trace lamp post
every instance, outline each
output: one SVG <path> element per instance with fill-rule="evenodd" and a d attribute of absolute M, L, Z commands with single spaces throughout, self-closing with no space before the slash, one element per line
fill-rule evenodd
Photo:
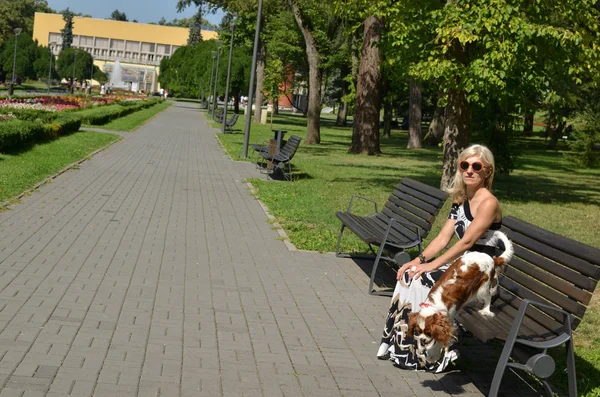
<path fill-rule="evenodd" d="M 53 57 L 53 50 L 56 44 L 55 42 L 51 42 L 49 43 L 50 57 L 49 65 L 48 82 L 48 94 L 50 94 L 51 80 L 52 63 Z"/>
<path fill-rule="evenodd" d="M 74 94 L 75 86 L 75 75 L 76 61 L 76 57 L 78 50 L 76 49 L 74 49 L 73 53 L 74 55 L 73 68 L 72 83 L 71 88 L 72 92 L 70 93 Z"/>
<path fill-rule="evenodd" d="M 250 131 L 250 125 L 252 116 L 252 106 L 255 76 L 256 72 L 256 64 L 260 31 L 262 8 L 263 1 L 259 0 L 258 4 L 257 21 L 255 33 L 252 64 L 251 69 L 249 90 L 248 95 L 247 112 L 244 134 L 244 138 L 242 151 L 242 155 L 244 158 L 248 157 L 248 150 Z M 257 103 L 257 107 L 263 105 Z"/>
<path fill-rule="evenodd" d="M 16 59 L 17 49 L 18 35 L 21 33 L 22 29 L 20 28 L 16 28 L 14 29 L 15 37 L 15 43 L 13 61 L 13 66 L 12 73 L 11 82 L 9 90 L 9 100 L 14 91 L 14 86 L 16 79 Z"/>
<path fill-rule="evenodd" d="M 231 22 L 231 31 L 230 46 L 228 64 L 226 83 L 224 108 L 222 124 L 222 133 L 225 133 L 227 114 L 228 99 L 228 95 L 230 80 L 232 57 L 233 44 L 234 34 L 235 21 L 233 19 Z"/>
<path fill-rule="evenodd" d="M 216 108 L 217 99 L 216 94 L 217 96 L 218 73 L 219 67 L 219 61 L 220 57 L 221 47 L 219 46 L 217 50 L 217 58 L 215 72 L 215 76 L 214 93 L 213 97 L 212 116 L 213 121 L 214 120 L 215 106 Z"/>
<path fill-rule="evenodd" d="M 212 90 L 213 77 L 214 65 L 216 57 L 216 51 L 211 51 L 212 59 L 211 71 L 210 78 L 209 91 L 208 89 L 209 97 L 211 96 Z M 207 109 L 208 111 L 208 106 Z"/>

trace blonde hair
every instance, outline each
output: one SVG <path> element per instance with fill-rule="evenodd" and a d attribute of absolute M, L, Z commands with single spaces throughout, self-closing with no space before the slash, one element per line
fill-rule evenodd
<path fill-rule="evenodd" d="M 483 163 L 486 173 L 484 177 L 483 186 L 489 190 L 491 189 L 495 170 L 495 163 L 493 154 L 487 147 L 479 144 L 475 144 L 466 148 L 459 154 L 456 166 L 455 176 L 451 184 L 446 190 L 449 193 L 453 203 L 461 204 L 467 199 L 466 185 L 464 183 L 462 176 L 462 171 L 459 166 L 460 163 L 468 158 L 475 156 L 479 157 Z"/>

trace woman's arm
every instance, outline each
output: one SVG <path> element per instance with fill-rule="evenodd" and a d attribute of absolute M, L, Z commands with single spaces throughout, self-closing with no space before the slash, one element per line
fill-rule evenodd
<path fill-rule="evenodd" d="M 491 226 L 499 210 L 499 204 L 494 196 L 490 196 L 479 204 L 477 215 L 465 232 L 464 236 L 445 252 L 434 260 L 426 264 L 419 264 L 414 272 L 408 274 L 414 278 L 419 277 L 422 273 L 432 271 L 448 263 L 450 263 L 462 255 L 475 244 Z"/>
<path fill-rule="evenodd" d="M 453 219 L 447 219 L 447 220 L 439 233 L 422 252 L 422 254 L 426 259 L 435 257 L 440 252 L 448 245 L 452 238 L 454 233 L 454 226 L 457 220 Z M 420 264 L 420 258 L 416 258 L 404 264 L 398 271 L 397 278 L 399 280 L 407 269 L 409 269 L 413 266 Z"/>

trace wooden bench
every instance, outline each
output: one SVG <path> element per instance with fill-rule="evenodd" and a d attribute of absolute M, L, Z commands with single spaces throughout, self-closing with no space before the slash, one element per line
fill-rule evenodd
<path fill-rule="evenodd" d="M 537 377 L 549 395 L 554 396 L 547 380 L 555 370 L 555 361 L 546 353 L 547 349 L 565 345 L 570 397 L 577 397 L 577 388 L 572 333 L 584 316 L 600 277 L 600 250 L 553 233 L 510 216 L 503 219 L 503 230 L 514 244 L 515 254 L 510 264 L 506 265 L 499 277 L 498 295 L 491 308 L 497 315 L 490 319 L 482 317 L 474 309 L 467 309 L 458 315 L 459 322 L 477 338 L 483 341 L 498 340 L 505 343 L 493 377 L 489 396 L 496 397 L 506 367 L 521 369 Z"/>
<path fill-rule="evenodd" d="M 229 132 L 233 132 L 233 127 L 236 123 L 239 117 L 239 115 L 234 113 L 230 118 L 225 121 L 225 128 L 224 132 L 226 133 Z"/>
<path fill-rule="evenodd" d="M 381 260 L 392 262 L 399 266 L 410 260 L 410 256 L 404 251 L 409 248 L 416 247 L 421 251 L 421 245 L 423 240 L 428 234 L 436 217 L 447 198 L 448 194 L 438 189 L 409 178 L 403 178 L 395 188 L 381 212 L 378 211 L 377 204 L 373 201 L 357 195 L 352 196 L 348 208 L 345 212 L 337 212 L 336 215 L 342 224 L 338 237 L 336 252 L 337 257 L 375 258 L 371 274 L 369 288 L 369 294 L 392 296 L 388 291 L 374 291 L 374 282 L 378 266 Z M 374 256 L 350 255 L 341 252 L 340 248 L 344 228 L 348 228 L 369 246 Z M 367 200 L 374 204 L 375 212 L 368 216 L 362 216 L 352 213 L 352 207 L 355 199 Z M 379 246 L 377 253 L 372 247 Z"/>
<path fill-rule="evenodd" d="M 293 181 L 291 161 L 296 153 L 302 139 L 298 136 L 292 135 L 281 149 L 277 150 L 268 146 L 256 145 L 250 145 L 256 152 L 260 160 L 257 164 L 262 169 L 266 169 L 268 173 L 280 171 L 286 179 Z M 286 174 L 285 167 L 286 163 L 288 166 L 288 171 Z M 266 165 L 270 162 L 270 166 Z"/>

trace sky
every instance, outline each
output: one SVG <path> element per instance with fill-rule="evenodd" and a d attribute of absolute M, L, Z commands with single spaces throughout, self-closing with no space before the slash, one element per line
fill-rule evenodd
<path fill-rule="evenodd" d="M 158 22 L 163 17 L 168 21 L 175 19 L 188 18 L 194 15 L 196 11 L 196 6 L 187 7 L 183 12 L 178 13 L 176 8 L 177 0 L 105 0 L 101 1 L 83 0 L 48 0 L 48 6 L 57 11 L 65 10 L 68 6 L 73 12 L 90 15 L 94 18 L 104 19 L 109 17 L 112 12 L 116 9 L 125 13 L 129 21 L 136 20 L 142 23 Z M 216 25 L 220 23 L 223 13 L 219 12 L 216 14 L 210 14 L 203 16 L 210 22 Z"/>

